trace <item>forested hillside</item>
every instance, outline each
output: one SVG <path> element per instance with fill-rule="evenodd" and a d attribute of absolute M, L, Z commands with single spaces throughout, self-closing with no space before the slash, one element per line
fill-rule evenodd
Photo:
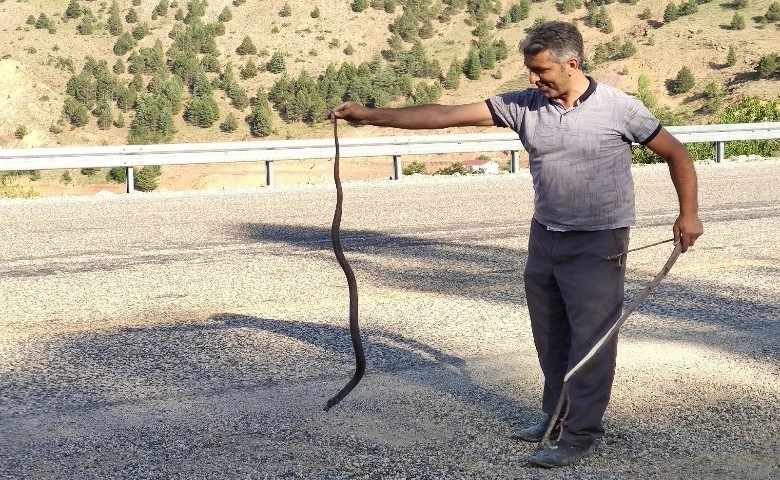
<path fill-rule="evenodd" d="M 302 138 L 328 135 L 328 126 L 322 121 L 328 108 L 348 99 L 376 106 L 439 102 L 477 101 L 499 90 L 525 88 L 528 80 L 516 47 L 528 27 L 545 20 L 560 19 L 575 22 L 586 36 L 587 71 L 598 80 L 634 93 L 671 123 L 703 123 L 723 118 L 723 109 L 747 95 L 758 107 L 776 99 L 780 78 L 780 3 L 762 0 L 656 2 L 647 0 L 546 0 L 373 0 L 292 2 L 283 0 L 29 0 L 22 2 L 0 2 L 3 21 L 0 75 L 4 94 L 0 100 L 0 137 L 3 147 L 245 140 L 253 138 Z M 374 134 L 370 128 L 353 134 Z"/>

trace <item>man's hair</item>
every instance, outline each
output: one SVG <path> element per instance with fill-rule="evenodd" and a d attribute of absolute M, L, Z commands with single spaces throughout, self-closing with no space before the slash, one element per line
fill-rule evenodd
<path fill-rule="evenodd" d="M 577 58 L 580 69 L 583 63 L 584 53 L 583 38 L 577 27 L 570 23 L 559 21 L 549 21 L 532 28 L 525 39 L 520 44 L 520 49 L 524 55 L 534 55 L 549 49 L 550 60 L 559 64 L 565 63 L 569 58 Z"/>

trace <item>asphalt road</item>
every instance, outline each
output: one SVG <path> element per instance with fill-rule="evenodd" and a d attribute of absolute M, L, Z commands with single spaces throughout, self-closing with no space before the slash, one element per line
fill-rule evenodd
<path fill-rule="evenodd" d="M 350 377 L 354 365 L 347 329 L 347 285 L 331 251 L 329 233 L 335 198 L 333 185 L 294 185 L 243 191 L 171 193 L 0 201 L 0 478 L 780 478 L 780 344 L 780 161 L 699 165 L 701 213 L 706 233 L 623 328 L 615 389 L 606 420 L 608 433 L 594 455 L 572 469 L 548 471 L 526 465 L 534 446 L 510 440 L 511 431 L 537 419 L 540 378 L 525 310 L 522 275 L 533 195 L 528 172 L 497 176 L 411 178 L 346 184 L 342 236 L 345 252 L 357 277 L 368 373 L 354 392 L 326 415 L 321 407 Z M 677 201 L 664 165 L 635 167 L 638 213 L 630 244 L 640 246 L 670 237 Z M 672 250 L 667 243 L 629 256 L 627 296 L 637 293 L 661 267 Z"/>

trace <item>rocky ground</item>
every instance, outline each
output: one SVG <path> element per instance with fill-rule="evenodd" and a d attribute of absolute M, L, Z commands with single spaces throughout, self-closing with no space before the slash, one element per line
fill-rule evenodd
<path fill-rule="evenodd" d="M 430 177 L 346 183 L 342 236 L 347 256 L 357 276 L 368 372 L 353 393 L 326 414 L 321 407 L 350 377 L 354 365 L 347 327 L 347 293 L 344 278 L 331 252 L 328 235 L 334 200 L 332 185 L 289 185 L 255 190 L 185 193 L 164 193 L 0 201 L 0 478 L 101 478 L 512 479 L 780 479 L 780 450 L 776 433 L 780 424 L 780 318 L 779 161 L 698 164 L 705 234 L 623 327 L 613 399 L 606 416 L 607 434 L 592 455 L 569 469 L 545 470 L 527 465 L 535 446 L 511 439 L 512 432 L 538 419 L 541 380 L 530 336 L 521 278 L 532 196 L 528 173 L 454 178 Z M 674 192 L 663 165 L 635 167 L 639 211 L 632 247 L 667 238 L 676 213 Z M 672 249 L 668 244 L 629 255 L 627 295 L 636 294 L 662 266 Z"/>

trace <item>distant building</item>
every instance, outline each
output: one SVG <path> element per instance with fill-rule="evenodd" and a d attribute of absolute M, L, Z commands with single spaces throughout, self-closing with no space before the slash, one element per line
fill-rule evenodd
<path fill-rule="evenodd" d="M 471 171 L 477 173 L 494 174 L 498 174 L 500 171 L 500 164 L 493 160 L 485 160 L 476 159 L 472 160 L 464 161 L 463 164 L 466 167 Z"/>

